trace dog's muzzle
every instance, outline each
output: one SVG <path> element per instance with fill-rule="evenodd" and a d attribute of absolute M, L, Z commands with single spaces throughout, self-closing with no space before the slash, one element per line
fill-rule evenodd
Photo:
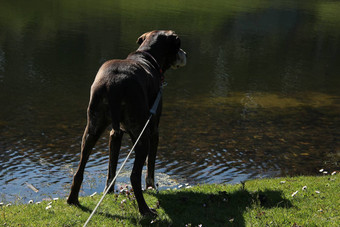
<path fill-rule="evenodd" d="M 176 57 L 176 61 L 173 63 L 172 68 L 176 69 L 180 67 L 182 67 L 186 65 L 186 52 L 181 49 L 179 49 L 179 51 L 177 53 Z"/>

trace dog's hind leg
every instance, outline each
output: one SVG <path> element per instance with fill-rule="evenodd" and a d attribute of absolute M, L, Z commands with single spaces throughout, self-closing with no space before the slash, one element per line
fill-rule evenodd
<path fill-rule="evenodd" d="M 145 181 L 146 183 L 146 190 L 150 187 L 154 189 L 155 189 L 155 181 L 154 177 L 155 173 L 155 163 L 159 140 L 159 128 L 158 128 L 160 120 L 161 110 L 162 106 L 162 102 L 160 102 L 159 105 L 158 110 L 158 114 L 154 115 L 153 120 L 150 125 L 150 132 L 151 130 L 150 137 L 150 150 L 147 159 L 147 169 Z"/>
<path fill-rule="evenodd" d="M 67 203 L 70 204 L 79 205 L 78 197 L 80 189 L 83 179 L 84 170 L 87 162 L 91 153 L 92 149 L 102 133 L 107 127 L 108 123 L 102 111 L 96 110 L 97 106 L 96 107 L 97 102 L 93 103 L 93 99 L 90 103 L 88 110 L 88 119 L 86 128 L 83 135 L 81 147 L 81 153 L 80 160 L 77 171 L 74 176 L 73 181 L 71 188 L 71 191 L 67 200 Z"/>
<path fill-rule="evenodd" d="M 109 89 L 108 93 L 108 97 L 109 109 L 111 119 L 112 129 L 110 133 L 109 144 L 109 158 L 108 173 L 106 185 L 104 192 L 107 190 L 110 185 L 116 174 L 116 170 L 121 146 L 122 139 L 124 132 L 120 128 L 121 109 L 122 91 L 113 86 Z M 109 190 L 108 193 L 114 192 L 114 183 Z"/>
<path fill-rule="evenodd" d="M 106 191 L 116 174 L 116 170 L 119 156 L 119 152 L 121 147 L 121 143 L 123 135 L 123 131 L 121 130 L 114 130 L 112 129 L 110 133 L 109 148 L 109 160 L 108 175 L 105 189 L 103 190 Z M 109 190 L 108 193 L 110 193 L 114 192 L 114 183 Z"/>
<path fill-rule="evenodd" d="M 158 144 L 159 140 L 159 136 L 158 129 L 150 135 L 150 150 L 147 159 L 147 171 L 145 180 L 146 182 L 146 189 L 148 189 L 150 187 L 155 188 L 154 171 L 155 173 L 155 163 L 157 151 Z"/>

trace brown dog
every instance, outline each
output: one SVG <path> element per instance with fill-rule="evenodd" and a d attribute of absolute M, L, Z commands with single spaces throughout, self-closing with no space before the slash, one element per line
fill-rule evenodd
<path fill-rule="evenodd" d="M 79 205 L 78 196 L 83 178 L 84 170 L 92 149 L 102 133 L 111 124 L 113 129 L 110 133 L 109 148 L 109 169 L 106 187 L 108 187 L 115 175 L 122 138 L 124 132 L 128 133 L 134 143 L 142 130 L 150 114 L 149 111 L 153 104 L 159 91 L 162 81 L 164 72 L 171 67 L 176 68 L 186 65 L 186 53 L 180 47 L 181 43 L 179 37 L 172 31 L 151 31 L 140 36 L 136 42 L 141 45 L 136 51 L 132 53 L 124 60 L 111 60 L 104 63 L 99 70 L 91 87 L 90 99 L 87 111 L 87 125 L 82 139 L 80 163 L 74 176 L 70 194 L 67 200 L 69 204 Z M 148 156 L 147 166 L 146 187 L 154 187 L 154 173 L 155 161 L 158 143 L 158 126 L 162 108 L 160 103 L 157 112 L 144 132 L 135 149 L 135 160 L 130 179 L 141 214 L 149 214 L 153 215 L 154 213 L 147 205 L 142 194 L 141 182 L 142 168 Z M 112 192 L 114 187 L 109 190 Z"/>

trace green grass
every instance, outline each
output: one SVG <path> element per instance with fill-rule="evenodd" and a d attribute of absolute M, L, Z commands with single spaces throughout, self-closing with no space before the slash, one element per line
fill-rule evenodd
<path fill-rule="evenodd" d="M 138 212 L 136 202 L 132 195 L 121 194 L 108 195 L 103 202 L 90 222 L 88 226 L 196 226 L 200 225 L 205 226 L 327 226 L 340 226 L 340 202 L 339 183 L 338 175 L 333 176 L 311 177 L 300 177 L 251 180 L 242 185 L 215 184 L 199 185 L 189 188 L 159 192 L 151 191 L 143 193 L 150 207 L 157 208 L 158 216 L 155 220 L 142 217 Z M 39 204 L 17 204 L 10 206 L 3 205 L 0 209 L 0 226 L 82 226 L 100 198 L 100 195 L 80 198 L 81 207 L 68 206 L 64 200 L 53 201 L 50 209 L 46 209 L 50 201 L 45 201 Z M 291 195 L 298 190 L 294 196 Z M 304 186 L 308 187 L 303 190 Z"/>

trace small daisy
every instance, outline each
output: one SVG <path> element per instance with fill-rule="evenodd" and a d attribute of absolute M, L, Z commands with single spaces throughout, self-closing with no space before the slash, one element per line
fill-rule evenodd
<path fill-rule="evenodd" d="M 299 191 L 295 191 L 294 194 L 293 192 L 291 196 L 294 197 L 298 192 Z"/>

